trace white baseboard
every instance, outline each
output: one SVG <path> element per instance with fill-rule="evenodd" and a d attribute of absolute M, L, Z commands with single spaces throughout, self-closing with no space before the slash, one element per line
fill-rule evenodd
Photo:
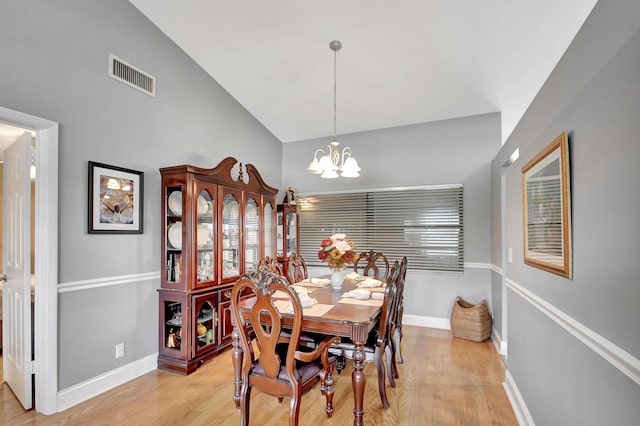
<path fill-rule="evenodd" d="M 430 317 L 404 314 L 402 319 L 403 325 L 410 325 L 430 328 L 443 329 L 450 330 L 450 319 L 446 318 Z"/>
<path fill-rule="evenodd" d="M 513 379 L 508 370 L 505 370 L 505 382 L 502 384 L 513 409 L 520 426 L 534 426 L 535 424 L 517 387 Z"/>
<path fill-rule="evenodd" d="M 492 332 L 491 339 L 497 352 L 502 356 L 505 358 L 507 357 L 507 342 L 502 340 L 500 335 L 495 328 L 492 328 Z"/>
<path fill-rule="evenodd" d="M 155 353 L 111 371 L 58 392 L 57 399 L 57 410 L 60 412 L 81 403 L 107 391 L 156 369 L 158 353 Z"/>

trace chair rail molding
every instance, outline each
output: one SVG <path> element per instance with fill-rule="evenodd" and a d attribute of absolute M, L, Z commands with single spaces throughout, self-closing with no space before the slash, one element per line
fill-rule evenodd
<path fill-rule="evenodd" d="M 90 289 L 102 287 L 106 287 L 137 282 L 142 282 L 156 279 L 160 280 L 160 271 L 156 272 L 151 272 L 135 274 L 107 277 L 98 278 L 86 280 L 82 280 L 58 284 L 58 293 L 63 293 Z"/>
<path fill-rule="evenodd" d="M 506 279 L 507 287 L 551 319 L 584 344 L 606 360 L 640 386 L 640 360 L 604 337 L 592 330 L 519 284 L 508 278 Z"/>

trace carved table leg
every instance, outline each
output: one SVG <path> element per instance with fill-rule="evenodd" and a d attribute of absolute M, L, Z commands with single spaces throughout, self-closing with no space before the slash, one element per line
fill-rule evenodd
<path fill-rule="evenodd" d="M 231 355 L 234 369 L 234 393 L 233 398 L 236 408 L 240 408 L 240 402 L 241 390 L 243 382 L 241 374 L 243 358 L 243 351 L 241 347 L 239 330 L 235 326 L 232 333 L 232 347 L 233 347 Z"/>

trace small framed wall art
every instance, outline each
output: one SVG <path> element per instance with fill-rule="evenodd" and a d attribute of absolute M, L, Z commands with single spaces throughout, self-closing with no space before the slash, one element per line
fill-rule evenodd
<path fill-rule="evenodd" d="M 96 234 L 107 233 L 125 234 L 130 233 L 143 233 L 143 197 L 144 173 L 137 171 L 100 163 L 88 161 L 88 232 Z"/>
<path fill-rule="evenodd" d="M 524 251 L 524 263 L 571 279 L 572 275 L 571 201 L 570 186 L 569 150 L 567 133 L 563 132 L 522 168 Z"/>

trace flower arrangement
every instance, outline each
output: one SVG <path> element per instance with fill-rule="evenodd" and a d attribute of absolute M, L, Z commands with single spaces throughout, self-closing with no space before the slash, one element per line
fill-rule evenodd
<path fill-rule="evenodd" d="M 318 257 L 322 262 L 326 262 L 331 269 L 340 269 L 344 268 L 348 265 L 353 263 L 358 259 L 358 255 L 353 251 L 357 248 L 353 241 L 347 239 L 345 234 L 341 233 L 336 233 L 328 239 L 324 239 L 321 243 L 321 248 L 318 253 Z"/>

